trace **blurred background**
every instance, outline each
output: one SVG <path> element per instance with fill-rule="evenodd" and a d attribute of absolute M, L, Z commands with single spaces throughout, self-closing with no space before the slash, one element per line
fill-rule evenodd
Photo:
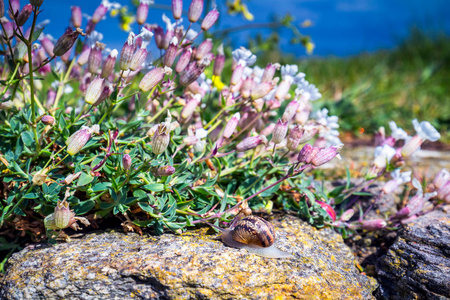
<path fill-rule="evenodd" d="M 412 131 L 411 119 L 428 120 L 442 132 L 443 142 L 450 142 L 450 17 L 450 2 L 446 0 L 281 0 L 277 1 L 259 0 L 217 0 L 216 4 L 221 15 L 210 37 L 223 38 L 229 50 L 244 45 L 258 55 L 258 64 L 262 66 L 269 62 L 278 62 L 282 64 L 299 64 L 301 70 L 306 73 L 306 79 L 316 85 L 324 96 L 316 105 L 329 108 L 331 114 L 339 115 L 344 142 L 368 142 L 373 132 L 380 126 L 386 126 L 390 120 L 395 120 L 399 126 Z M 133 18 L 139 1 L 117 1 L 122 5 L 121 9 L 111 11 L 107 18 L 98 24 L 96 30 L 104 34 L 103 41 L 108 47 L 120 50 L 130 30 L 138 33 L 139 29 Z M 40 20 L 51 19 L 45 31 L 58 38 L 69 24 L 71 4 L 80 6 L 84 14 L 91 15 L 102 1 L 96 0 L 61 1 L 57 0 L 45 0 Z M 162 12 L 171 18 L 170 0 L 156 0 L 149 10 L 148 24 L 157 23 L 164 27 L 161 17 Z M 205 0 L 205 14 L 214 3 Z M 184 10 L 188 9 L 190 1 L 184 1 Z"/>

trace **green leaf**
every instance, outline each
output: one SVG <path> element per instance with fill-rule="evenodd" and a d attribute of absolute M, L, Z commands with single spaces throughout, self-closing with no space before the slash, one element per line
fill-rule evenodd
<path fill-rule="evenodd" d="M 368 192 L 354 192 L 353 195 L 362 196 L 373 196 L 373 194 Z"/>
<path fill-rule="evenodd" d="M 148 203 L 142 202 L 138 202 L 139 207 L 146 212 L 150 213 L 154 213 L 154 211 L 153 207 L 151 207 Z"/>
<path fill-rule="evenodd" d="M 328 196 L 332 198 L 336 198 L 337 197 L 341 194 L 343 190 L 347 188 L 346 186 L 339 186 L 335 188 L 329 193 L 329 195 Z"/>
<path fill-rule="evenodd" d="M 33 42 L 37 40 L 43 31 L 45 27 L 43 27 L 38 29 L 33 33 L 31 42 Z"/>
<path fill-rule="evenodd" d="M 82 173 L 79 178 L 77 182 L 77 185 L 78 187 L 87 185 L 88 184 L 93 181 L 94 177 L 87 173 L 83 172 Z"/>
<path fill-rule="evenodd" d="M 87 200 L 81 202 L 75 206 L 73 207 L 73 211 L 74 211 L 76 215 L 82 215 L 88 212 L 94 207 L 95 207 L 96 202 L 92 200 Z"/>
<path fill-rule="evenodd" d="M 270 196 L 277 191 L 280 187 L 282 182 L 281 182 L 276 185 L 261 193 L 260 196 L 263 197 L 268 197 Z"/>
<path fill-rule="evenodd" d="M 159 192 L 164 191 L 164 184 L 155 183 L 151 183 L 152 184 L 143 185 L 145 186 L 141 187 L 141 188 L 154 192 Z"/>

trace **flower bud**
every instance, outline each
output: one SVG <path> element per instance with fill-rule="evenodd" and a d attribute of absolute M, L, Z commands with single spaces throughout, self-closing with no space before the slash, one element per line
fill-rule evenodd
<path fill-rule="evenodd" d="M 53 116 L 49 115 L 46 115 L 41 118 L 41 122 L 46 125 L 54 125 L 55 123 L 55 118 Z"/>
<path fill-rule="evenodd" d="M 86 91 L 85 98 L 85 102 L 89 104 L 93 104 L 96 103 L 100 96 L 103 90 L 103 86 L 105 79 L 97 77 L 91 81 Z"/>
<path fill-rule="evenodd" d="M 344 145 L 340 145 L 338 146 L 334 146 L 327 148 L 322 149 L 311 159 L 311 163 L 316 167 L 324 164 L 328 162 L 338 155 L 339 151 L 342 147 Z"/>
<path fill-rule="evenodd" d="M 108 10 L 108 7 L 104 5 L 104 1 L 102 1 L 102 2 L 97 8 L 94 12 L 92 16 L 91 21 L 95 24 L 101 21 L 101 20 L 106 14 Z"/>
<path fill-rule="evenodd" d="M 297 157 L 298 162 L 303 162 L 309 164 L 314 156 L 320 151 L 320 149 L 314 147 L 309 144 L 305 144 L 304 146 L 299 153 L 298 158 Z"/>
<path fill-rule="evenodd" d="M 134 38 L 135 36 L 133 32 L 130 32 L 129 36 L 122 49 L 121 52 L 119 63 L 120 69 L 124 71 L 128 70 L 135 51 Z"/>
<path fill-rule="evenodd" d="M 42 46 L 49 57 L 53 57 L 54 55 L 53 51 L 54 47 L 53 43 L 51 42 L 49 38 L 44 35 L 41 35 L 39 39 Z"/>
<path fill-rule="evenodd" d="M 275 127 L 272 134 L 272 141 L 276 144 L 278 144 L 282 142 L 286 136 L 286 135 L 288 128 L 288 122 L 284 122 L 280 119 L 279 119 L 275 126 Z"/>
<path fill-rule="evenodd" d="M 140 25 L 144 24 L 145 23 L 148 16 L 149 6 L 152 2 L 152 0 L 140 0 L 139 3 L 136 14 L 136 22 Z"/>
<path fill-rule="evenodd" d="M 30 16 L 33 10 L 33 8 L 31 4 L 28 4 L 23 7 L 16 20 L 17 26 L 23 26 L 26 22 Z"/>
<path fill-rule="evenodd" d="M 224 67 L 225 61 L 225 59 L 223 45 L 222 43 L 218 48 L 217 51 L 218 53 L 214 63 L 213 71 L 213 75 L 218 76 L 220 77 L 222 73 Z"/>
<path fill-rule="evenodd" d="M 11 0 L 9 1 L 10 7 L 10 15 L 13 20 L 15 15 L 16 16 L 18 13 L 20 9 L 20 0 Z"/>
<path fill-rule="evenodd" d="M 78 58 L 77 62 L 79 66 L 83 66 L 84 65 L 88 62 L 91 50 L 91 47 L 88 45 L 84 45 L 80 54 L 78 57 Z"/>
<path fill-rule="evenodd" d="M 99 105 L 111 95 L 113 89 L 112 88 L 111 84 L 106 80 L 105 79 L 101 93 L 99 97 L 93 105 L 93 106 L 97 106 Z"/>
<path fill-rule="evenodd" d="M 415 135 L 415 136 L 406 141 L 406 142 L 402 148 L 401 150 L 401 154 L 403 157 L 407 157 L 409 156 L 416 151 L 420 147 L 423 142 L 423 140 L 417 135 Z"/>
<path fill-rule="evenodd" d="M 158 26 L 154 28 L 153 29 L 154 37 L 157 48 L 161 50 L 164 49 L 164 31 L 162 27 Z"/>
<path fill-rule="evenodd" d="M 438 189 L 443 186 L 446 182 L 450 180 L 450 173 L 445 169 L 441 169 L 443 170 L 440 170 L 433 180 L 433 182 L 434 186 Z"/>
<path fill-rule="evenodd" d="M 385 194 L 389 194 L 394 192 L 399 186 L 399 182 L 397 180 L 393 179 L 388 181 L 383 185 L 382 190 Z"/>
<path fill-rule="evenodd" d="M 105 44 L 98 42 L 96 42 L 95 47 L 93 47 L 90 51 L 89 57 L 88 60 L 88 68 L 89 72 L 93 74 L 97 74 L 97 72 L 101 65 L 102 61 L 102 51 L 105 47 Z"/>
<path fill-rule="evenodd" d="M 129 170 L 131 168 L 132 160 L 130 155 L 128 154 L 124 154 L 122 158 L 122 165 L 125 170 Z"/>
<path fill-rule="evenodd" d="M 72 24 L 75 28 L 80 27 L 81 27 L 82 23 L 82 15 L 81 8 L 78 6 L 71 6 L 71 12 L 72 10 L 71 19 Z"/>
<path fill-rule="evenodd" d="M 62 229 L 66 228 L 69 226 L 75 215 L 70 209 L 69 207 L 69 203 L 65 200 L 61 201 L 63 202 L 59 201 L 58 200 L 57 205 L 55 208 L 54 217 L 54 221 L 57 228 Z"/>
<path fill-rule="evenodd" d="M 174 19 L 179 20 L 181 18 L 182 14 L 183 1 L 181 0 L 172 0 L 172 11 Z"/>
<path fill-rule="evenodd" d="M 199 76 L 203 73 L 204 69 L 209 65 L 210 61 L 206 59 L 201 60 L 198 64 L 198 62 L 194 62 L 190 63 L 186 69 L 181 75 L 179 82 L 182 86 L 187 86 L 197 80 Z"/>
<path fill-rule="evenodd" d="M 0 17 L 1 19 L 4 15 L 5 11 L 4 0 L 0 0 Z"/>
<path fill-rule="evenodd" d="M 214 9 L 208 12 L 208 13 L 203 20 L 201 25 L 201 29 L 204 31 L 206 31 L 210 29 L 215 23 L 217 20 L 219 16 L 219 12 L 216 10 L 218 9 Z"/>
<path fill-rule="evenodd" d="M 385 220 L 381 219 L 376 219 L 374 220 L 368 220 L 361 222 L 361 228 L 368 231 L 372 231 L 379 230 L 387 226 L 387 224 Z"/>
<path fill-rule="evenodd" d="M 170 133 L 169 133 L 165 130 L 161 130 L 162 126 L 161 124 L 160 124 L 157 131 L 156 130 L 155 135 L 153 138 L 151 146 L 152 146 L 152 152 L 157 155 L 163 153 L 166 149 L 167 148 L 170 141 Z"/>
<path fill-rule="evenodd" d="M 62 182 L 63 183 L 67 185 L 71 184 L 73 181 L 79 178 L 82 172 L 76 172 L 78 173 L 71 174 L 66 177 Z"/>
<path fill-rule="evenodd" d="M 173 174 L 174 174 L 176 169 L 172 166 L 168 165 L 170 166 L 165 166 L 159 167 L 153 170 L 152 172 L 154 176 L 169 176 Z"/>
<path fill-rule="evenodd" d="M 133 56 L 130 64 L 129 67 L 130 70 L 135 71 L 139 69 L 141 67 L 145 60 L 148 54 L 148 53 L 147 49 L 143 48 L 138 48 L 140 49 L 137 49 Z"/>
<path fill-rule="evenodd" d="M 177 37 L 173 37 L 169 44 L 169 45 L 164 56 L 164 65 L 168 67 L 172 67 L 173 64 L 177 55 L 178 47 L 178 41 Z"/>
<path fill-rule="evenodd" d="M 191 116 L 199 104 L 201 102 L 195 98 L 193 98 L 187 103 L 181 112 L 181 117 L 186 120 L 187 119 Z M 200 96 L 198 93 L 196 96 Z"/>
<path fill-rule="evenodd" d="M 195 53 L 195 58 L 198 60 L 202 59 L 203 57 L 211 51 L 213 46 L 212 41 L 211 39 L 207 39 L 201 43 L 198 47 Z"/>
<path fill-rule="evenodd" d="M 189 63 L 192 55 L 192 49 L 190 48 L 186 50 L 185 50 L 180 57 L 176 65 L 175 70 L 178 73 L 180 73 L 184 71 Z M 170 48 L 170 44 L 168 50 L 168 52 Z"/>
<path fill-rule="evenodd" d="M 139 84 L 139 88 L 144 92 L 146 92 L 154 88 L 159 82 L 163 80 L 165 74 L 171 74 L 171 69 L 167 67 L 163 68 L 157 67 L 148 72 L 142 79 Z"/>
<path fill-rule="evenodd" d="M 51 214 L 44 218 L 44 224 L 45 228 L 51 230 L 55 230 L 60 229 L 55 225 L 54 213 Z"/>
<path fill-rule="evenodd" d="M 96 25 L 97 24 L 92 22 L 92 19 L 88 20 L 88 22 L 86 26 L 86 34 L 89 35 L 95 30 Z"/>
<path fill-rule="evenodd" d="M 346 222 L 352 218 L 355 212 L 353 209 L 349 209 L 347 210 L 341 215 L 340 220 L 340 221 L 345 222 Z"/>
<path fill-rule="evenodd" d="M 262 135 L 258 135 L 260 136 L 253 137 L 249 137 L 240 142 L 236 147 L 236 151 L 240 152 L 244 152 L 257 147 L 258 146 L 262 144 L 267 145 L 268 141 L 266 137 Z"/>
<path fill-rule="evenodd" d="M 40 186 L 44 184 L 46 179 L 48 175 L 47 176 L 48 169 L 46 168 L 47 169 L 42 169 L 35 173 L 32 179 L 32 181 L 33 185 L 37 185 Z"/>
<path fill-rule="evenodd" d="M 191 23 L 195 23 L 199 18 L 201 15 L 203 8 L 203 0 L 192 0 L 188 12 L 188 19 Z"/>
<path fill-rule="evenodd" d="M 445 184 L 440 187 L 437 191 L 437 198 L 440 199 L 444 200 L 447 196 L 448 195 L 450 195 L 450 181 L 447 181 Z"/>
<path fill-rule="evenodd" d="M 230 80 L 230 84 L 233 85 L 237 85 L 242 79 L 243 72 L 244 70 L 244 66 L 240 64 L 238 64 L 235 68 L 233 72 Z"/>
<path fill-rule="evenodd" d="M 316 201 L 327 213 L 331 218 L 334 221 L 332 222 L 336 221 L 336 213 L 334 209 L 328 204 L 324 202 L 320 201 Z"/>
<path fill-rule="evenodd" d="M 0 102 L 0 110 L 7 110 L 7 111 L 11 109 L 14 105 L 13 101 L 9 100 L 8 101 Z"/>
<path fill-rule="evenodd" d="M 291 151 L 296 151 L 296 150 L 299 145 L 303 135 L 304 131 L 303 129 L 298 126 L 296 126 L 291 130 L 290 130 L 287 140 L 286 147 Z"/>
<path fill-rule="evenodd" d="M 235 113 L 225 127 L 223 134 L 224 137 L 226 138 L 230 138 L 234 132 L 237 126 L 240 119 L 240 115 L 239 113 Z"/>
<path fill-rule="evenodd" d="M 292 119 L 295 115 L 300 105 L 300 101 L 295 100 L 293 101 L 292 101 L 287 105 L 284 113 L 282 118 L 284 119 L 282 120 L 288 121 L 292 120 Z"/>
<path fill-rule="evenodd" d="M 251 91 L 251 98 L 252 100 L 256 100 L 262 98 L 264 98 L 267 94 L 271 93 L 270 92 L 273 88 L 273 84 L 268 82 L 263 82 L 259 84 Z"/>
<path fill-rule="evenodd" d="M 262 82 L 271 82 L 276 71 L 276 70 L 280 68 L 280 65 L 277 63 L 273 64 L 269 63 L 266 67 L 262 76 L 261 81 Z"/>
<path fill-rule="evenodd" d="M 70 50 L 74 44 L 79 35 L 85 35 L 83 34 L 82 29 L 78 28 L 75 30 L 70 29 L 72 28 L 67 28 L 65 32 L 57 41 L 55 45 L 53 50 L 53 54 L 56 56 L 61 56 Z"/>
<path fill-rule="evenodd" d="M 275 98 L 278 100 L 283 101 L 288 93 L 291 86 L 291 81 L 287 80 L 282 80 L 279 85 L 275 93 Z"/>
<path fill-rule="evenodd" d="M 113 49 L 107 57 L 104 63 L 101 73 L 100 77 L 103 78 L 107 78 L 111 75 L 114 70 L 114 68 L 118 52 L 116 49 Z"/>
<path fill-rule="evenodd" d="M 86 126 L 82 126 L 81 129 L 72 134 L 66 141 L 67 149 L 67 153 L 71 155 L 74 155 L 78 153 L 84 146 L 88 141 L 93 133 L 98 133 L 99 129 L 99 125 L 95 125 L 90 128 Z"/>

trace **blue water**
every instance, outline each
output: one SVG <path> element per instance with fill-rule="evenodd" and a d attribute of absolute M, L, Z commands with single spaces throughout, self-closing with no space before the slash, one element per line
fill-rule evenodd
<path fill-rule="evenodd" d="M 274 14 L 281 15 L 288 13 L 295 17 L 297 25 L 306 19 L 312 20 L 312 27 L 302 29 L 302 33 L 311 36 L 316 46 L 314 54 L 321 56 L 333 55 L 338 56 L 347 56 L 357 54 L 364 51 L 371 51 L 394 48 L 402 39 L 406 38 L 413 26 L 436 32 L 441 31 L 450 34 L 450 0 L 444 0 L 302 0 L 252 0 L 247 2 L 249 9 L 255 16 L 253 23 L 267 23 Z M 61 35 L 68 24 L 71 12 L 70 5 L 79 5 L 84 13 L 92 14 L 101 0 L 81 0 L 75 1 L 45 0 L 40 20 L 49 18 L 52 22 L 46 27 L 46 32 L 51 34 L 56 38 Z M 114 18 L 109 18 L 97 24 L 97 30 L 103 32 L 105 37 L 103 41 L 108 47 L 120 49 L 128 34 L 118 29 L 118 20 Z M 226 14 L 225 0 L 217 0 L 221 13 L 220 26 L 214 30 L 249 24 L 241 15 L 232 17 Z M 304 48 L 298 45 L 290 45 L 288 42 L 291 36 L 288 30 L 284 29 L 280 31 L 282 39 L 282 50 L 301 56 L 305 54 Z M 245 30 L 231 35 L 232 42 L 235 47 L 245 44 L 248 37 L 256 34 L 255 30 Z M 152 9 L 148 19 L 148 23 L 161 23 L 160 17 L 164 10 Z M 156 0 L 156 3 L 170 5 L 171 1 L 167 0 Z M 184 1 L 184 7 L 187 11 L 190 1 Z M 128 6 L 131 1 L 117 1 Z M 268 30 L 262 30 L 263 34 L 268 35 Z M 171 11 L 165 11 L 167 15 L 171 17 Z M 133 30 L 139 30 L 136 23 Z M 29 2 L 22 0 L 22 5 Z"/>

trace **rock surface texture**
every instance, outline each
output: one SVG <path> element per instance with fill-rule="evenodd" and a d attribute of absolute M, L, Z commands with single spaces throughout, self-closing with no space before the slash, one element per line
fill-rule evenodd
<path fill-rule="evenodd" d="M 402 300 L 407 299 L 450 299 L 450 218 L 449 214 L 437 211 L 425 215 L 415 220 L 404 229 L 400 231 L 396 242 L 392 245 L 387 254 L 380 259 L 377 264 L 377 273 L 380 285 L 377 291 L 377 299 L 384 299 Z"/>
<path fill-rule="evenodd" d="M 354 257 L 339 235 L 329 229 L 317 230 L 296 218 L 287 216 L 277 220 L 272 220 L 277 234 L 276 244 L 280 249 L 293 253 L 294 258 L 278 259 L 262 258 L 246 251 L 231 248 L 214 239 L 217 235 L 211 229 L 205 228 L 188 232 L 182 235 L 165 234 L 159 237 L 141 237 L 136 234 L 109 233 L 89 234 L 81 239 L 52 246 L 44 245 L 26 248 L 9 259 L 0 299 L 84 299 L 247 299 L 373 299 L 372 293 L 376 286 L 375 280 L 359 273 L 354 265 Z"/>

